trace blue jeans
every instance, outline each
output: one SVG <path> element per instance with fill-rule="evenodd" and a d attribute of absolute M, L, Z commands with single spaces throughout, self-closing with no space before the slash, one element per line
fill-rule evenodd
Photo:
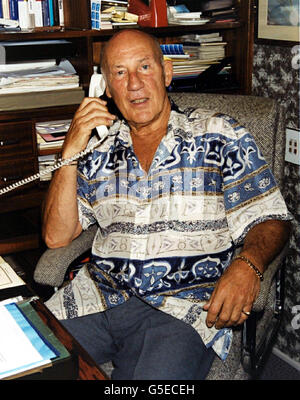
<path fill-rule="evenodd" d="M 207 349 L 195 329 L 183 322 L 171 316 L 152 307 L 136 297 L 131 297 L 127 302 L 106 311 L 72 319 L 60 321 L 99 365 L 109 361 L 113 362 L 114 368 L 111 379 L 118 380 L 197 380 L 205 379 L 214 358 L 215 353 L 211 348 Z"/>

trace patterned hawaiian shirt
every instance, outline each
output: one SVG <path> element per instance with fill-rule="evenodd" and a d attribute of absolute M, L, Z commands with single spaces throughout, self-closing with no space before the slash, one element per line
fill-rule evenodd
<path fill-rule="evenodd" d="M 269 219 L 290 219 L 285 203 L 272 174 L 249 132 L 229 116 L 200 109 L 179 110 L 173 102 L 167 132 L 157 150 L 148 173 L 143 170 L 133 150 L 129 127 L 125 121 L 119 120 L 110 128 L 107 140 L 80 162 L 78 169 L 78 205 L 81 224 L 84 230 L 96 222 L 99 226 L 92 248 L 92 261 L 84 267 L 70 284 L 60 290 L 48 301 L 47 305 L 58 318 L 65 319 L 106 310 L 122 303 L 134 295 L 157 308 L 192 325 L 200 335 L 207 347 L 212 346 L 221 359 L 226 359 L 231 343 L 232 330 L 228 328 L 218 330 L 207 327 L 205 321 L 207 313 L 202 310 L 202 306 L 209 298 L 218 279 L 230 264 L 235 247 L 241 244 L 248 231 L 256 224 Z"/>

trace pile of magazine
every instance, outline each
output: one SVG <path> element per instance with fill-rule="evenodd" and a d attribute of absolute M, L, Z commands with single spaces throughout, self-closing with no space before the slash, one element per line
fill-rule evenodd
<path fill-rule="evenodd" d="M 3 94 L 29 92 L 36 92 L 54 90 L 67 89 L 79 87 L 79 77 L 72 65 L 69 61 L 65 60 L 58 65 L 56 65 L 56 60 L 49 60 L 47 61 L 28 62 L 15 64 L 6 64 L 0 65 L 0 95 Z"/>

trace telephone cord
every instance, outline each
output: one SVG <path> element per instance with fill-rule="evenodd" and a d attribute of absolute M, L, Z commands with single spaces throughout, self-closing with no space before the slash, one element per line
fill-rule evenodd
<path fill-rule="evenodd" d="M 1 189 L 0 190 L 0 196 L 26 184 L 38 179 L 45 175 L 46 175 L 62 167 L 63 166 L 68 165 L 74 161 L 75 161 L 82 157 L 91 152 L 97 147 L 104 142 L 107 138 L 108 137 L 106 137 L 96 143 L 91 147 L 87 148 L 71 157 L 67 159 L 62 159 L 58 161 L 55 165 L 53 165 L 42 171 L 33 175 L 16 182 L 8 186 Z"/>

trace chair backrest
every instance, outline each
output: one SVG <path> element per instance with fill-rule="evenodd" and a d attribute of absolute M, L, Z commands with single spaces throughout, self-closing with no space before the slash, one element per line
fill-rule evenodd
<path fill-rule="evenodd" d="M 238 121 L 241 125 L 245 126 L 254 137 L 257 144 L 269 165 L 281 190 L 283 189 L 284 160 L 285 144 L 285 121 L 283 109 L 274 99 L 266 98 L 255 96 L 220 94 L 194 93 L 172 93 L 171 91 L 170 96 L 180 108 L 193 107 L 198 107 L 223 113 L 229 115 Z"/>

